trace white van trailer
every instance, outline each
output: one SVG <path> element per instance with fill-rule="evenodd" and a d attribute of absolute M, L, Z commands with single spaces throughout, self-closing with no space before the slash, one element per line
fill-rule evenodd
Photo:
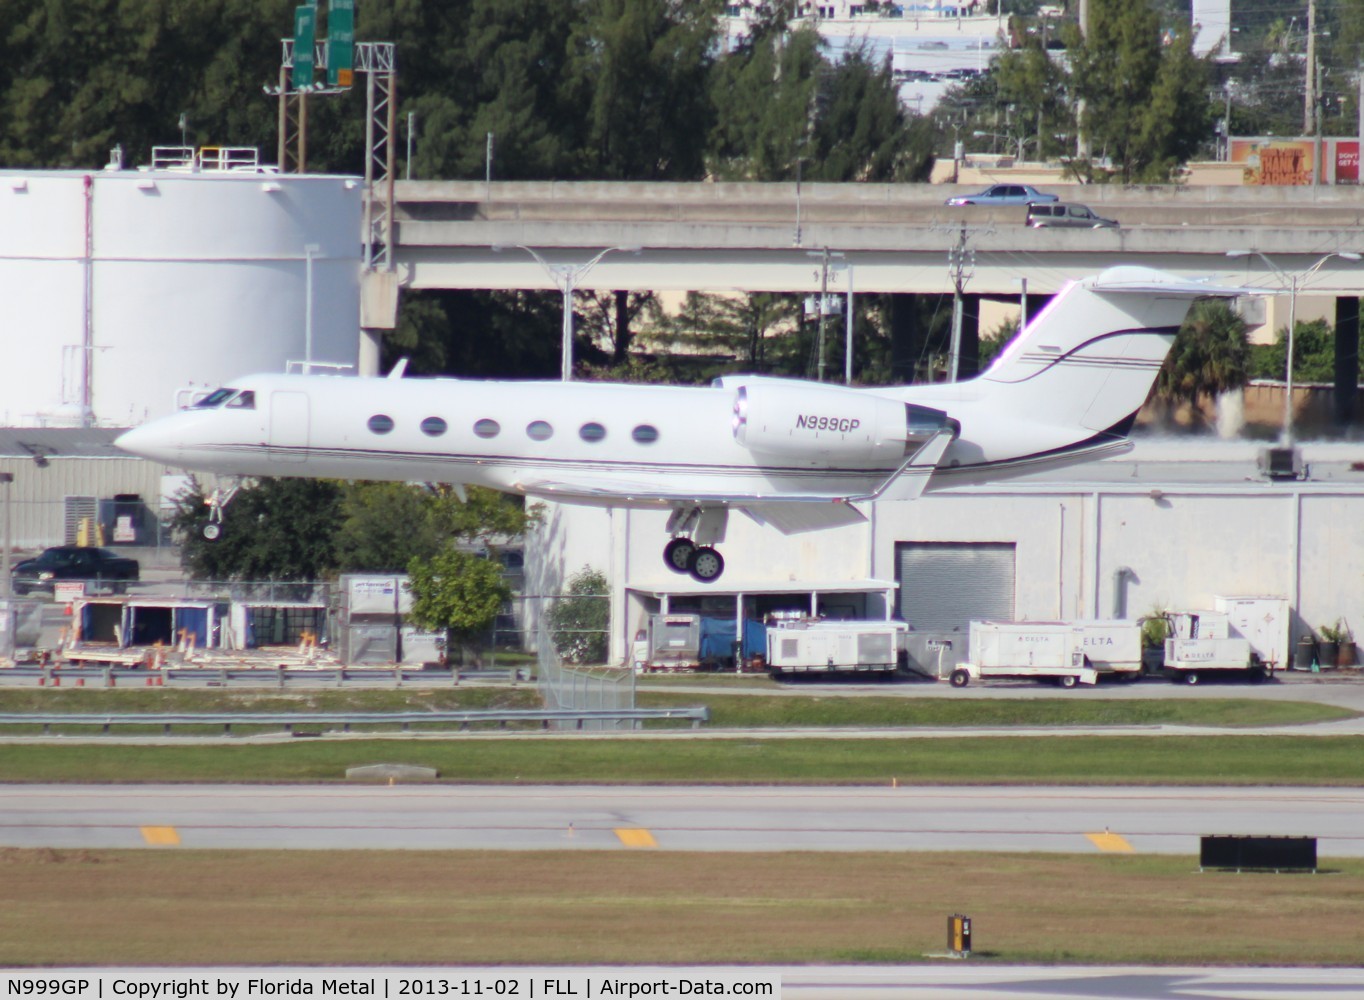
<path fill-rule="evenodd" d="M 1108 621 L 1032 622 L 1007 622 L 973 621 L 970 625 L 970 662 L 960 662 L 949 677 L 955 687 L 966 687 L 973 679 L 1019 677 L 1054 681 L 1067 688 L 1082 684 L 1096 684 L 1100 671 L 1118 673 L 1132 677 L 1139 675 L 1141 667 L 1140 627 L 1134 620 Z"/>
<path fill-rule="evenodd" d="M 890 672 L 898 668 L 909 627 L 903 622 L 887 620 L 875 621 L 834 621 L 798 620 L 778 623 L 767 629 L 767 667 L 774 674 L 801 672 Z"/>
<path fill-rule="evenodd" d="M 1165 615 L 1170 624 L 1170 632 L 1165 641 L 1164 669 L 1173 680 L 1191 685 L 1198 684 L 1206 672 L 1244 671 L 1252 680 L 1262 680 L 1267 674 L 1267 667 L 1254 652 L 1251 643 L 1231 625 L 1229 614 L 1224 611 L 1173 611 Z"/>

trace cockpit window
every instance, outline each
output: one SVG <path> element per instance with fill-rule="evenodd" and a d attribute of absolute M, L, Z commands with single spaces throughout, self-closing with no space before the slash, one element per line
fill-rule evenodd
<path fill-rule="evenodd" d="M 229 400 L 225 405 L 226 408 L 249 409 L 255 409 L 254 391 L 250 390 L 245 390 Z"/>
<path fill-rule="evenodd" d="M 220 388 L 215 390 L 197 402 L 193 404 L 193 408 L 215 408 L 220 406 L 237 393 L 237 390 L 232 388 Z"/>

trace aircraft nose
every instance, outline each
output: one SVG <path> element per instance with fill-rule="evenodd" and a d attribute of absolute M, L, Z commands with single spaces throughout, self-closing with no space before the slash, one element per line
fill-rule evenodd
<path fill-rule="evenodd" d="M 134 455 L 145 458 L 172 464 L 179 458 L 179 448 L 160 420 L 128 430 L 114 440 L 115 446 Z"/>

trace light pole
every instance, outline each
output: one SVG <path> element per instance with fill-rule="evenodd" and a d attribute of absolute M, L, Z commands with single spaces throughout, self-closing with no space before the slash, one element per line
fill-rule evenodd
<path fill-rule="evenodd" d="M 627 252 L 638 254 L 643 250 L 638 246 L 616 246 L 603 249 L 586 262 L 581 264 L 553 263 L 547 260 L 534 248 L 519 244 L 495 244 L 492 248 L 496 253 L 511 247 L 526 251 L 538 262 L 563 294 L 563 308 L 561 358 L 561 380 L 566 382 L 572 380 L 573 308 L 573 293 L 577 283 L 599 262 L 608 254 L 614 252 Z"/>
<path fill-rule="evenodd" d="M 1329 260 L 1336 257 L 1357 262 L 1362 258 L 1359 253 L 1344 251 L 1327 253 L 1300 274 L 1287 272 L 1274 263 L 1268 256 L 1258 250 L 1227 250 L 1227 257 L 1236 258 L 1258 256 L 1289 288 L 1290 304 L 1286 343 L 1285 398 L 1281 445 L 1290 448 L 1293 444 L 1293 409 L 1292 400 L 1293 386 L 1294 338 L 1296 322 L 1296 300 L 1298 288 Z"/>
<path fill-rule="evenodd" d="M 0 595 L 7 599 L 12 596 L 11 564 L 11 495 L 14 476 L 11 472 L 0 472 L 0 485 L 4 489 L 3 508 L 3 538 L 0 542 L 3 548 L 3 553 L 0 557 L 0 573 L 2 577 L 0 584 Z"/>

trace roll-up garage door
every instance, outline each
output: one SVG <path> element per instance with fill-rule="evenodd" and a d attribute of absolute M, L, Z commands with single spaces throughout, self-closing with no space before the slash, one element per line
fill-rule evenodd
<path fill-rule="evenodd" d="M 977 543 L 905 542 L 897 544 L 897 562 L 900 616 L 916 630 L 923 632 L 967 632 L 971 620 L 1013 620 L 1015 605 L 1015 543 Z"/>

